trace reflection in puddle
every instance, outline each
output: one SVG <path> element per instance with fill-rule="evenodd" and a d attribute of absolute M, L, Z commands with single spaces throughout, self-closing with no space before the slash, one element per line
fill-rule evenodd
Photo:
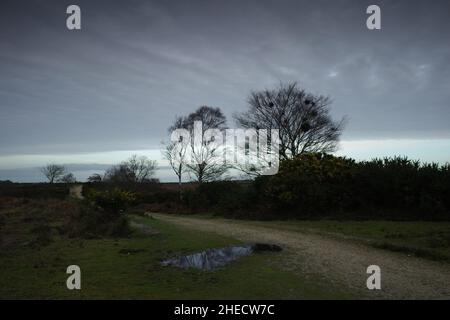
<path fill-rule="evenodd" d="M 175 266 L 183 268 L 195 268 L 205 270 L 211 270 L 225 265 L 237 259 L 237 258 L 249 255 L 254 252 L 265 251 L 282 251 L 281 247 L 275 245 L 261 244 L 246 245 L 221 248 L 209 249 L 204 251 L 185 256 L 169 259 L 162 262 L 162 266 Z"/>

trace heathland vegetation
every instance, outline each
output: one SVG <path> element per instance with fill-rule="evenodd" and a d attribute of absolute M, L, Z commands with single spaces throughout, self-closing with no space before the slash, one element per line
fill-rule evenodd
<path fill-rule="evenodd" d="M 120 214 L 130 206 L 141 206 L 150 211 L 185 214 L 206 213 L 241 219 L 268 220 L 278 219 L 399 220 L 441 221 L 450 219 L 450 165 L 428 164 L 402 157 L 376 159 L 359 162 L 348 158 L 334 156 L 329 153 L 336 150 L 346 119 L 334 120 L 331 116 L 330 109 L 331 99 L 325 96 L 310 94 L 294 83 L 287 83 L 273 89 L 253 92 L 248 96 L 248 109 L 234 115 L 236 126 L 247 129 L 278 129 L 279 155 L 280 159 L 278 173 L 274 175 L 261 175 L 257 164 L 247 165 L 231 165 L 222 160 L 222 149 L 218 148 L 213 138 L 206 135 L 207 130 L 224 130 L 228 128 L 226 117 L 219 108 L 204 106 L 185 116 L 177 116 L 168 129 L 169 133 L 179 129 L 185 130 L 193 138 L 197 122 L 201 121 L 201 144 L 195 138 L 174 140 L 165 143 L 163 154 L 178 178 L 178 184 L 160 183 L 155 177 L 157 162 L 146 157 L 134 155 L 119 164 L 114 165 L 103 174 L 93 174 L 83 187 L 84 204 L 78 212 L 72 223 L 77 232 L 93 232 L 97 228 L 103 229 L 100 234 L 124 232 L 126 223 Z M 67 188 L 76 182 L 74 176 L 61 165 L 49 164 L 41 170 L 50 183 L 41 185 L 3 183 L 0 189 L 0 195 L 27 198 L 64 198 L 68 194 Z M 239 179 L 233 179 L 227 174 L 231 169 L 242 174 Z M 251 142 L 247 140 L 242 147 L 249 153 Z M 274 145 L 274 138 L 269 134 L 267 144 Z M 191 154 L 192 161 L 188 161 L 187 154 Z M 183 183 L 183 177 L 191 178 Z"/>
<path fill-rule="evenodd" d="M 145 159 L 140 160 L 146 170 L 146 181 L 140 181 L 135 157 L 107 172 L 103 181 L 98 175 L 91 178 L 86 190 L 115 188 L 119 182 L 128 190 L 132 189 L 141 202 L 153 206 L 154 210 L 182 213 L 208 212 L 236 218 L 270 219 L 285 218 L 314 219 L 322 218 L 345 219 L 443 220 L 450 219 L 450 164 L 423 163 L 402 156 L 359 161 L 329 154 L 336 150 L 346 119 L 335 120 L 331 117 L 330 108 L 331 99 L 325 96 L 309 94 L 295 83 L 281 85 L 275 89 L 252 92 L 248 99 L 248 109 L 234 115 L 238 127 L 248 129 L 278 129 L 279 170 L 277 174 L 268 176 L 261 175 L 257 163 L 249 165 L 233 165 L 222 161 L 222 149 L 216 147 L 215 140 L 206 138 L 205 132 L 212 129 L 223 130 L 227 128 L 226 118 L 220 109 L 204 106 L 185 116 L 178 116 L 169 128 L 169 133 L 181 128 L 193 137 L 196 121 L 201 121 L 203 142 L 198 146 L 194 138 L 187 141 L 173 140 L 165 144 L 164 155 L 178 178 L 178 190 L 161 185 L 148 178 L 154 171 L 155 163 Z M 232 179 L 227 174 L 231 168 L 242 174 L 240 179 Z M 243 145 L 244 152 L 249 153 L 251 144 L 248 139 Z M 182 177 L 191 176 L 190 181 L 183 186 Z M 134 182 L 155 182 L 150 185 L 138 184 Z M 187 154 L 192 154 L 193 162 L 187 160 Z M 100 186 L 99 181 L 110 182 Z M 268 145 L 272 142 L 269 134 Z"/>
<path fill-rule="evenodd" d="M 278 88 L 251 93 L 248 100 L 248 110 L 233 116 L 239 128 L 279 129 L 279 169 L 276 175 L 261 175 L 258 166 L 231 165 L 221 162 L 220 150 L 212 138 L 204 139 L 200 146 L 193 140 L 172 140 L 164 144 L 163 154 L 178 179 L 178 183 L 161 183 L 155 177 L 157 162 L 144 156 L 132 156 L 102 173 L 92 175 L 87 182 L 76 182 L 75 177 L 61 165 L 51 163 L 41 170 L 49 183 L 31 184 L 0 182 L 0 270 L 8 276 L 1 279 L 0 297 L 10 297 L 195 298 L 308 298 L 353 297 L 361 293 L 347 286 L 338 287 L 323 283 L 323 276 L 312 271 L 307 278 L 296 263 L 292 263 L 292 251 L 282 252 L 274 263 L 271 253 L 248 257 L 226 269 L 205 275 L 193 270 L 181 271 L 161 267 L 160 261 L 173 255 L 240 243 L 244 240 L 267 240 L 263 235 L 268 232 L 287 249 L 313 242 L 296 243 L 304 233 L 342 239 L 373 247 L 397 251 L 434 260 L 448 261 L 450 245 L 450 164 L 427 164 L 403 156 L 362 161 L 331 155 L 336 150 L 346 119 L 335 120 L 331 117 L 329 97 L 309 94 L 294 84 L 281 84 Z M 193 134 L 198 120 L 202 122 L 202 138 L 208 129 L 227 130 L 226 117 L 219 108 L 204 106 L 187 115 L 177 117 L 168 130 L 183 129 Z M 74 260 L 87 271 L 86 288 L 80 292 L 68 292 L 63 285 L 65 273 L 59 272 Z M 440 297 L 438 293 L 423 287 L 423 297 Z M 326 255 L 330 243 L 324 240 L 328 244 L 302 250 L 323 250 Z M 395 266 L 402 266 L 403 260 L 388 256 L 383 261 L 395 261 Z M 350 245 L 336 245 L 337 250 L 360 250 Z M 70 193 L 70 189 L 81 184 L 82 194 Z M 238 180 L 228 174 L 231 170 L 241 173 Z M 196 162 L 186 161 L 189 152 Z M 273 137 L 268 136 L 268 146 L 273 145 Z M 249 150 L 249 140 L 242 148 Z"/>

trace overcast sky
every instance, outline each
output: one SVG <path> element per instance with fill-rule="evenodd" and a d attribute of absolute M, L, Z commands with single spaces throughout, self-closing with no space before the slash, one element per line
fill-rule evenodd
<path fill-rule="evenodd" d="M 296 81 L 308 91 L 329 96 L 333 99 L 332 109 L 335 119 L 347 115 L 349 119 L 339 154 L 362 158 L 398 154 L 405 154 L 428 161 L 450 161 L 450 32 L 450 1 L 366 1 L 360 0 L 330 1 L 199 0 L 180 1 L 123 1 L 1 0 L 0 9 L 0 181 L 2 170 L 38 166 L 53 159 L 69 163 L 111 163 L 134 150 L 157 157 L 160 141 L 167 138 L 167 128 L 175 116 L 185 114 L 202 105 L 221 107 L 229 118 L 229 126 L 233 127 L 232 113 L 245 109 L 249 91 L 275 87 L 279 82 Z M 366 28 L 366 7 L 377 3 L 382 9 L 382 30 L 372 32 Z M 82 30 L 70 31 L 66 28 L 66 7 L 77 3 L 81 8 Z"/>

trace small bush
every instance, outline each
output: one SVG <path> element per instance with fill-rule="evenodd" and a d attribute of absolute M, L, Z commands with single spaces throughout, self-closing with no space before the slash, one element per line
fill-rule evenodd
<path fill-rule="evenodd" d="M 69 237 L 96 238 L 105 236 L 108 237 L 127 237 L 131 233 L 127 218 L 121 214 L 130 206 L 136 203 L 137 199 L 136 195 L 131 192 L 122 190 L 118 188 L 110 190 L 99 191 L 94 189 L 87 190 L 84 194 L 86 200 L 81 203 L 79 207 L 71 217 L 67 226 Z"/>
<path fill-rule="evenodd" d="M 293 212 L 304 217 L 312 215 L 327 213 L 331 210 L 335 213 L 345 211 L 353 206 L 352 191 L 349 187 L 354 174 L 352 170 L 355 165 L 354 161 L 350 159 L 335 157 L 325 154 L 304 154 L 293 159 L 282 162 L 278 174 L 265 179 L 261 187 L 265 199 L 274 210 L 284 212 Z"/>
<path fill-rule="evenodd" d="M 195 212 L 216 213 L 228 216 L 245 216 L 252 211 L 254 204 L 257 203 L 255 190 L 251 182 L 231 181 L 218 181 L 214 182 L 204 183 L 200 185 L 195 189 L 191 190 L 185 190 L 183 193 L 183 204 L 192 211 Z"/>
<path fill-rule="evenodd" d="M 92 189 L 87 195 L 88 200 L 92 202 L 97 206 L 109 213 L 116 215 L 124 210 L 128 207 L 136 202 L 137 198 L 135 194 L 131 192 L 127 191 L 120 190 L 119 188 L 116 188 L 112 190 L 102 191 L 97 191 Z"/>
<path fill-rule="evenodd" d="M 112 215 L 108 212 L 103 210 L 99 210 L 90 205 L 85 203 L 86 204 L 81 204 L 78 210 L 72 214 L 67 224 L 67 233 L 69 237 L 94 238 L 98 238 L 103 236 L 110 237 L 127 237 L 131 232 L 126 216 Z"/>

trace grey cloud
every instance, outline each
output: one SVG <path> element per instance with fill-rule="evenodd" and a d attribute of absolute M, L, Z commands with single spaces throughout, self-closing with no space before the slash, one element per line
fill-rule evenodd
<path fill-rule="evenodd" d="M 332 96 L 334 102 L 333 111 L 336 116 L 348 115 L 350 119 L 345 138 L 449 138 L 450 109 L 448 105 L 450 98 L 450 45 L 447 39 L 450 30 L 449 5 L 447 1 L 378 1 L 382 9 L 382 31 L 370 32 L 365 27 L 365 8 L 371 3 L 367 1 L 174 1 L 76 1 L 82 9 L 82 31 L 72 32 L 65 29 L 65 9 L 69 1 L 2 1 L 0 8 L 0 154 L 79 152 L 155 148 L 166 135 L 166 128 L 175 115 L 188 112 L 202 104 L 220 106 L 229 115 L 244 108 L 249 91 L 270 87 L 281 81 L 297 81 L 310 91 Z"/>

